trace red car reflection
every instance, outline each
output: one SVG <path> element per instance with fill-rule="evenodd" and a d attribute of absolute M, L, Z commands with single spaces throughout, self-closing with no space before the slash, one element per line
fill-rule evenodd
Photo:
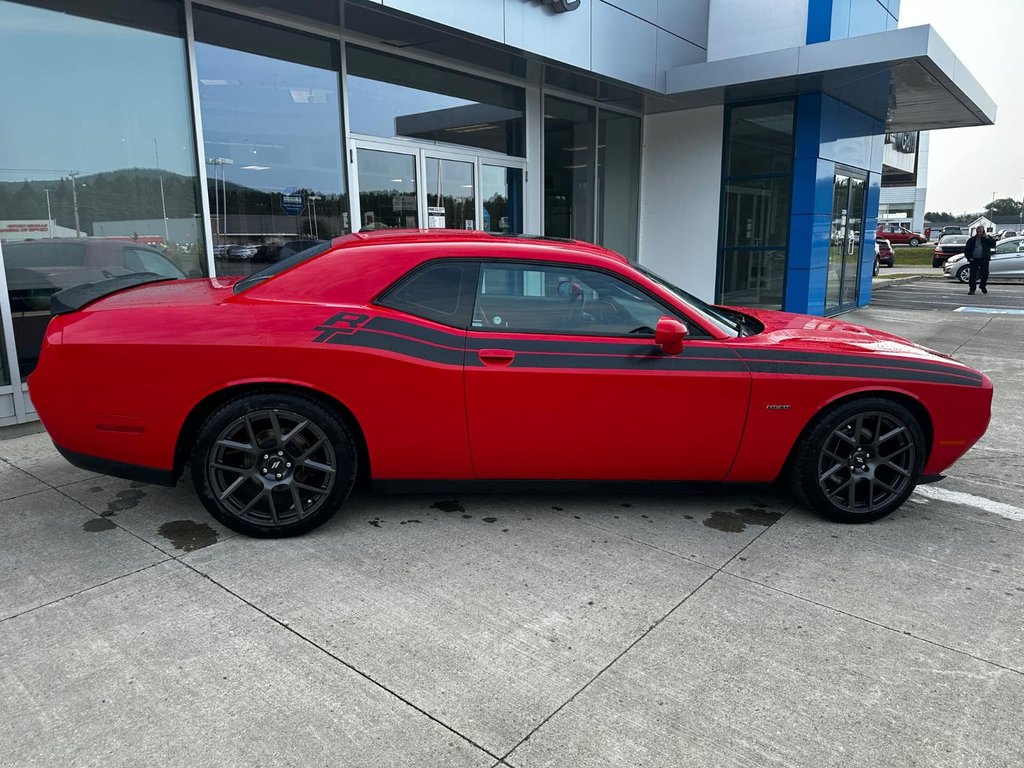
<path fill-rule="evenodd" d="M 923 476 L 937 475 L 960 457 L 985 433 L 993 388 L 983 373 L 897 337 L 833 319 L 708 305 L 615 253 L 579 242 L 511 238 L 471 232 L 393 230 L 346 236 L 294 256 L 246 278 L 183 280 L 135 286 L 149 277 L 125 278 L 59 293 L 38 368 L 29 380 L 32 400 L 57 447 L 74 464 L 110 474 L 172 485 L 187 464 L 200 499 L 217 519 L 236 530 L 259 536 L 294 535 L 318 526 L 336 512 L 360 474 L 380 486 L 427 481 L 488 486 L 505 481 L 690 481 L 769 482 L 786 477 L 802 503 L 837 521 L 873 521 L 900 506 Z"/>

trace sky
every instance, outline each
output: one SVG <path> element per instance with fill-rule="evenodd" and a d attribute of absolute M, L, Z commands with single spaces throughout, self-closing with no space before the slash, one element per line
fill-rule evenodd
<path fill-rule="evenodd" d="M 992 199 L 1009 197 L 1020 201 L 1024 195 L 1024 69 L 1021 65 L 1020 38 L 1024 31 L 1024 1 L 1016 0 L 901 0 L 899 27 L 930 24 L 952 49 L 997 105 L 996 124 L 992 126 L 939 130 L 931 133 L 927 186 L 926 211 L 947 211 L 954 213 L 981 211 Z"/>

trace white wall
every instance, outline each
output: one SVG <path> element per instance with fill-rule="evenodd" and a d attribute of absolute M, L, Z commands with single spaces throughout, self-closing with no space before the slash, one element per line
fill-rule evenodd
<path fill-rule="evenodd" d="M 806 45 L 808 0 L 715 0 L 710 4 L 708 28 L 707 60 L 710 61 Z"/>
<path fill-rule="evenodd" d="M 645 118 L 641 202 L 639 262 L 705 301 L 714 301 L 717 260 L 722 159 L 724 108 L 719 106 L 693 110 L 649 115 Z"/>

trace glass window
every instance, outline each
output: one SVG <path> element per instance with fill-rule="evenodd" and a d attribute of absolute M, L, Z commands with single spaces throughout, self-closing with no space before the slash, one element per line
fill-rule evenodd
<path fill-rule="evenodd" d="M 623 255 L 633 261 L 637 259 L 638 242 L 641 133 L 640 118 L 601 110 L 598 122 L 598 243 Z"/>
<path fill-rule="evenodd" d="M 652 335 L 659 318 L 670 311 L 635 286 L 607 273 L 558 265 L 483 264 L 481 271 L 472 327 L 480 329 L 524 332 L 610 335 Z"/>
<path fill-rule="evenodd" d="M 483 206 L 483 231 L 512 234 L 522 234 L 523 228 L 522 220 L 523 202 L 523 173 L 522 169 L 485 165 L 481 165 L 481 171 Z"/>
<path fill-rule="evenodd" d="M 464 328 L 468 319 L 477 269 L 476 264 L 457 263 L 439 263 L 426 266 L 402 282 L 381 299 L 380 304 L 452 326 Z"/>
<path fill-rule="evenodd" d="M 244 274 L 301 249 L 296 243 L 329 239 L 351 231 L 342 144 L 340 88 L 340 53 L 337 42 L 200 8 L 195 8 L 196 58 L 217 271 L 222 274 Z"/>
<path fill-rule="evenodd" d="M 732 108 L 729 113 L 727 164 L 726 176 L 740 176 L 770 173 L 787 173 L 792 169 L 794 138 L 794 102 L 786 101 Z"/>
<path fill-rule="evenodd" d="M 348 46 L 346 59 L 350 128 L 354 133 L 386 138 L 401 137 L 473 147 L 516 156 L 525 156 L 525 90 L 521 88 L 355 46 Z"/>
<path fill-rule="evenodd" d="M 723 184 L 723 213 L 720 240 L 720 301 L 727 304 L 781 309 L 786 272 L 786 250 L 788 246 L 792 181 L 794 101 L 784 101 L 731 108 L 727 114 L 726 169 Z"/>
<path fill-rule="evenodd" d="M 723 243 L 726 247 L 767 246 L 786 247 L 789 227 L 790 197 L 791 179 L 787 176 L 755 179 L 731 180 L 726 182 L 725 214 L 723 220 Z"/>
<path fill-rule="evenodd" d="M 135 271 L 140 265 L 116 245 L 127 241 L 151 248 L 166 259 L 177 276 L 206 270 L 188 76 L 180 4 L 148 0 L 103 3 L 104 15 L 120 19 L 118 25 L 73 14 L 101 10 L 99 2 L 61 3 L 70 12 L 64 13 L 0 0 L 0 71 L 5 73 L 3 100 L 4 119 L 0 120 L 0 236 L 12 301 L 14 334 L 22 377 L 33 371 L 48 319 L 48 294 L 78 282 L 98 280 L 107 275 Z"/>
<path fill-rule="evenodd" d="M 544 178 L 545 234 L 549 236 L 577 239 L 591 242 L 595 240 L 594 211 L 596 164 L 596 110 L 592 107 L 546 96 L 544 112 Z"/>

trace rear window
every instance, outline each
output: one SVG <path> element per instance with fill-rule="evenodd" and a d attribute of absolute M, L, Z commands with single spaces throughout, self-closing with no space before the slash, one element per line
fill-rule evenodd
<path fill-rule="evenodd" d="M 962 235 L 947 235 L 940 238 L 940 244 L 949 245 L 962 245 L 966 243 L 968 238 Z"/>
<path fill-rule="evenodd" d="M 234 293 L 240 293 L 289 269 L 294 266 L 319 255 L 328 250 L 332 245 L 331 241 L 325 241 L 313 247 L 296 253 L 291 256 L 273 264 L 243 279 L 234 286 Z"/>

